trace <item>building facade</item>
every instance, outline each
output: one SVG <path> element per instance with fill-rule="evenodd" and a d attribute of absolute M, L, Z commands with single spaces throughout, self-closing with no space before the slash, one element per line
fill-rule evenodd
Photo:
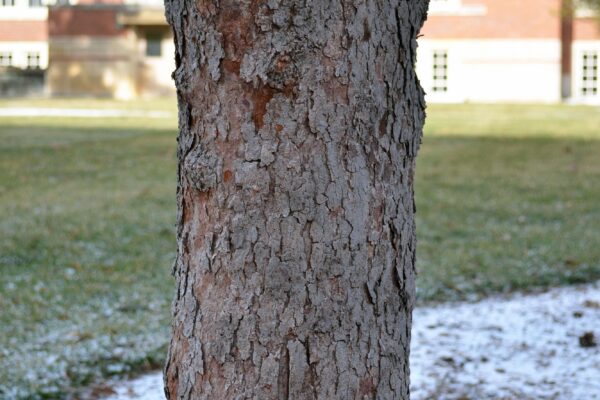
<path fill-rule="evenodd" d="M 561 0 L 431 0 L 429 16 L 419 40 L 418 73 L 429 102 L 558 102 L 562 100 L 577 103 L 600 104 L 598 76 L 600 45 L 599 22 L 590 11 L 578 10 L 574 18 L 566 18 L 561 11 Z"/>
<path fill-rule="evenodd" d="M 48 63 L 48 51 L 47 40 L 48 36 L 47 25 L 48 10 L 40 0 L 0 0 L 0 67 L 32 68 L 46 68 Z"/>
<path fill-rule="evenodd" d="M 429 102 L 560 102 L 600 104 L 599 70 L 600 66 L 600 24 L 594 14 L 580 9 L 574 18 L 566 20 L 561 10 L 562 0 L 431 0 L 429 16 L 420 38 L 417 70 Z M 45 70 L 46 90 L 50 95 L 69 96 L 100 96 L 122 98 L 173 93 L 174 87 L 170 75 L 174 67 L 172 34 L 164 18 L 164 8 L 161 0 L 0 0 L 0 93 L 2 89 L 2 73 L 7 70 L 22 70 L 30 74 L 19 74 L 23 83 L 31 82 L 31 73 Z"/>
<path fill-rule="evenodd" d="M 57 96 L 95 96 L 125 99 L 142 96 L 166 95 L 174 92 L 174 86 L 171 79 L 171 73 L 174 68 L 174 48 L 171 30 L 166 23 L 162 1 L 146 1 L 124 2 L 120 0 L 110 0 L 102 2 L 95 0 L 81 0 L 76 4 L 56 5 L 49 8 L 48 23 L 49 40 L 48 44 L 50 61 L 46 78 L 50 94 Z"/>
<path fill-rule="evenodd" d="M 171 94 L 175 90 L 170 75 L 174 67 L 174 48 L 171 31 L 165 20 L 162 0 L 0 0 L 0 95 L 19 95 L 29 93 L 39 94 L 43 92 L 57 96 L 91 96 L 112 97 L 125 99 L 138 96 Z"/>
<path fill-rule="evenodd" d="M 39 95 L 44 92 L 44 76 L 43 71 L 47 66 L 48 62 L 47 27 L 47 9 L 40 0 L 0 0 L 0 96 L 19 96 L 34 93 Z"/>

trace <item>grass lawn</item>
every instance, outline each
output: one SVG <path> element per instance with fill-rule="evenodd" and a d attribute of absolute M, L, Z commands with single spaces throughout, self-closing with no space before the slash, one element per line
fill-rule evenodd
<path fill-rule="evenodd" d="M 4 118 L 0 118 L 0 355 L 0 398 L 61 398 L 74 387 L 85 385 L 102 375 L 124 374 L 162 365 L 169 328 L 169 307 L 174 285 L 169 273 L 174 251 L 176 118 L 153 119 L 133 118 Z M 431 106 L 417 173 L 419 301 L 424 302 L 476 297 L 491 293 L 589 281 L 600 278 L 600 109 L 587 107 L 454 105 Z M 137 104 L 95 100 L 0 101 L 0 107 L 52 106 L 160 110 L 175 111 L 174 101 L 152 101 Z"/>
<path fill-rule="evenodd" d="M 175 192 L 175 119 L 81 118 L 0 118 L 0 323 L 0 399 L 25 398 L 64 398 L 69 386 L 84 386 L 100 375 L 122 374 L 132 370 L 162 366 L 169 327 L 169 310 L 173 284 L 169 272 L 174 250 Z M 84 102 L 59 101 L 58 107 L 74 107 Z M 103 102 L 103 108 L 123 108 L 123 104 Z M 163 102 L 159 109 L 175 110 L 173 102 Z"/>
<path fill-rule="evenodd" d="M 600 278 L 600 108 L 564 106 L 466 105 L 439 106 L 431 106 L 417 171 L 416 198 L 418 221 L 418 293 L 422 301 L 436 300 L 467 299 L 496 292 L 503 292 L 591 281 Z"/>

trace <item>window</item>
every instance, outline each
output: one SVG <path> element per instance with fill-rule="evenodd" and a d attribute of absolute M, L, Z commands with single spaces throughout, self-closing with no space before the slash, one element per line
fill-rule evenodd
<path fill-rule="evenodd" d="M 448 52 L 444 50 L 433 51 L 433 86 L 432 88 L 434 92 L 448 92 Z"/>
<path fill-rule="evenodd" d="M 7 52 L 0 52 L 0 67 L 8 67 L 12 65 L 12 54 Z"/>
<path fill-rule="evenodd" d="M 40 68 L 40 54 L 37 52 L 31 52 L 27 54 L 27 67 L 30 69 L 35 69 Z"/>
<path fill-rule="evenodd" d="M 583 52 L 582 75 L 582 84 L 581 88 L 583 96 L 593 96 L 598 95 L 598 68 L 599 64 L 598 59 L 598 52 Z"/>
<path fill-rule="evenodd" d="M 0 0 L 0 6 L 4 6 L 7 7 L 11 6 L 15 6 L 15 0 Z"/>
<path fill-rule="evenodd" d="M 33 8 L 38 7 L 42 7 L 43 5 L 42 0 L 29 0 L 29 7 Z"/>
<path fill-rule="evenodd" d="M 160 57 L 162 52 L 161 46 L 162 42 L 162 36 L 157 34 L 148 34 L 146 37 L 146 56 L 151 57 Z"/>

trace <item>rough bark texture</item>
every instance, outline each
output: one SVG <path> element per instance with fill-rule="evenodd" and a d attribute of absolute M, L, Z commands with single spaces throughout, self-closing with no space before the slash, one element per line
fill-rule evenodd
<path fill-rule="evenodd" d="M 416 38 L 425 18 L 428 0 L 265 0 L 167 0 L 166 13 L 175 35 L 177 68 L 173 75 L 178 89 L 179 115 L 178 254 L 174 269 L 178 288 L 173 306 L 173 334 L 165 372 L 165 391 L 169 399 L 409 399 L 408 364 L 411 318 L 415 292 L 415 235 L 413 189 L 413 172 L 424 121 L 424 97 L 415 74 Z"/>

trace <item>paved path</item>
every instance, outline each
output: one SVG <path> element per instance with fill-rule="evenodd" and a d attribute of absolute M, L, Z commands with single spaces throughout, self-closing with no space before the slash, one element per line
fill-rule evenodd
<path fill-rule="evenodd" d="M 174 116 L 172 112 L 160 111 L 130 110 L 108 109 L 94 109 L 62 108 L 10 107 L 0 108 L 0 117 L 74 117 L 97 118 L 115 118 L 130 117 L 153 118 L 169 118 Z"/>

